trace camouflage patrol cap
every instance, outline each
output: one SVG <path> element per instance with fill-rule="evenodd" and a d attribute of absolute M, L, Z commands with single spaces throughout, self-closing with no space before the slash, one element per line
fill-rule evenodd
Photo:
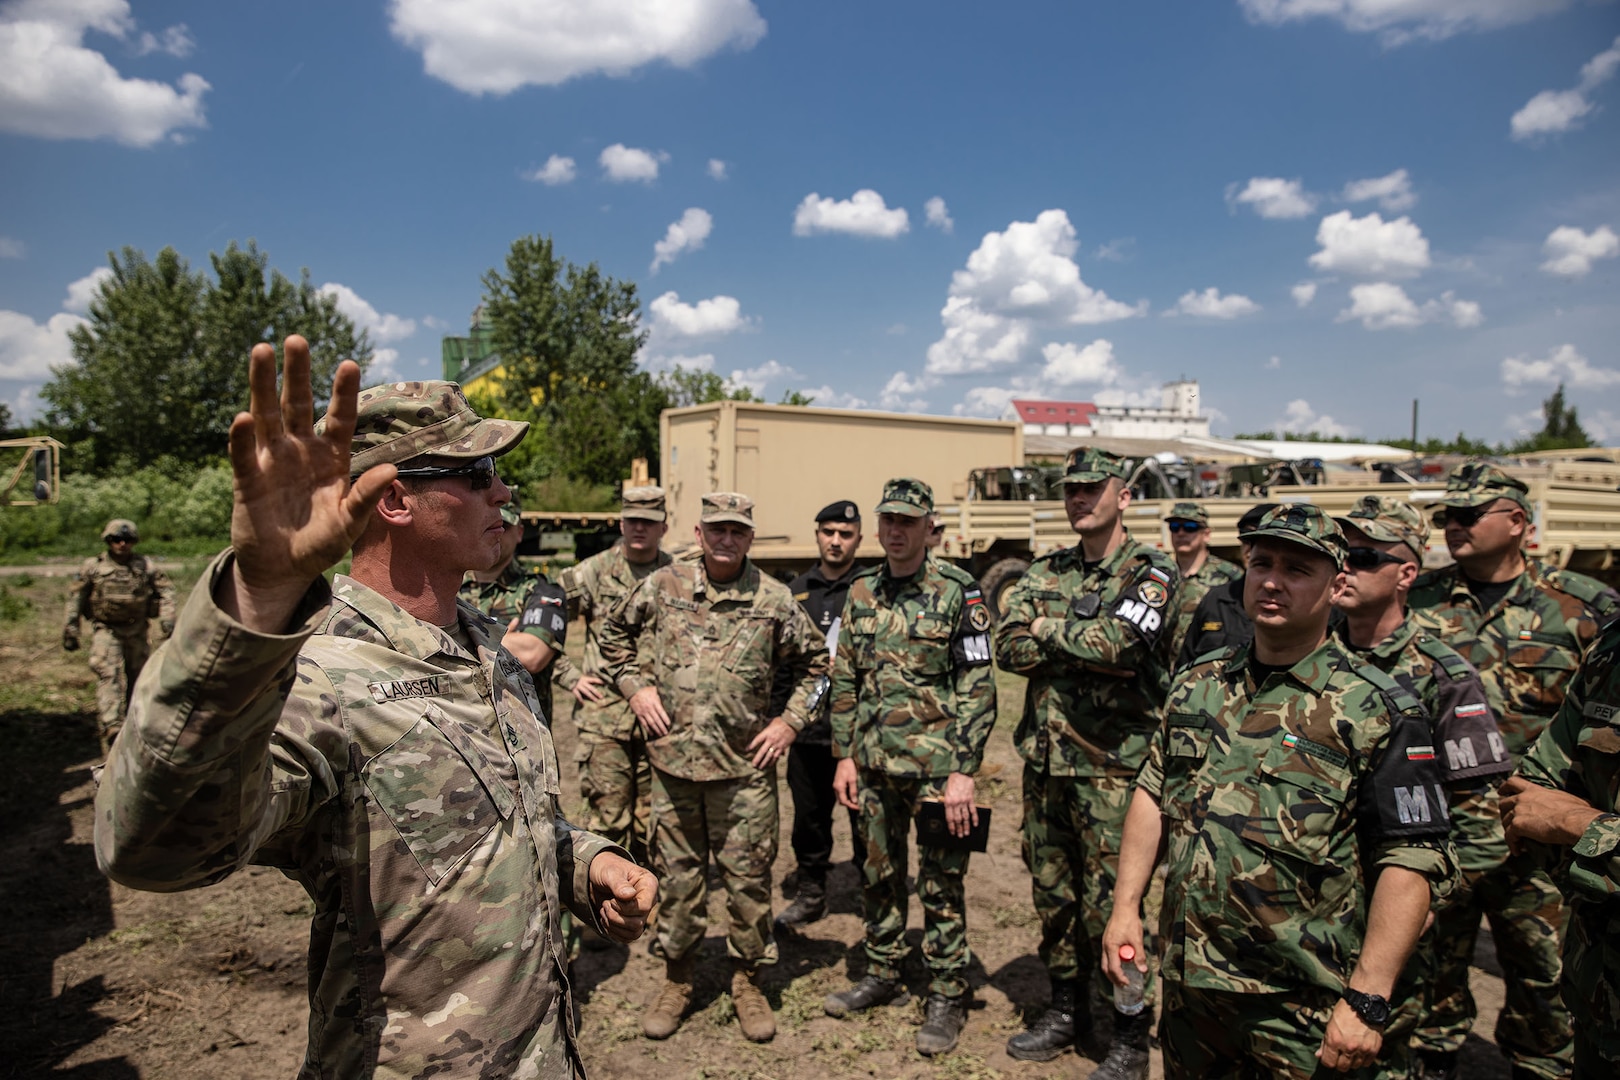
<path fill-rule="evenodd" d="M 500 512 L 501 519 L 505 525 L 509 526 L 521 524 L 521 504 L 516 487 L 509 486 L 511 496 L 508 502 L 502 505 Z"/>
<path fill-rule="evenodd" d="M 1204 526 L 1209 526 L 1209 516 L 1207 511 L 1201 504 L 1190 501 L 1175 502 L 1166 516 L 1166 521 L 1181 520 L 1192 521 Z"/>
<path fill-rule="evenodd" d="M 125 539 L 132 543 L 138 542 L 138 529 L 132 521 L 125 519 L 111 519 L 102 530 L 101 537 L 104 541 L 112 539 Z"/>
<path fill-rule="evenodd" d="M 1063 483 L 1093 483 L 1116 477 L 1125 480 L 1129 477 L 1124 459 L 1120 456 L 1095 447 L 1082 446 L 1076 448 L 1069 453 L 1065 461 Z"/>
<path fill-rule="evenodd" d="M 1374 541 L 1405 544 L 1421 564 L 1427 544 L 1429 529 L 1418 510 L 1406 501 L 1385 496 L 1367 495 L 1360 498 L 1355 506 L 1347 515 L 1334 519 L 1342 527 L 1353 527 Z"/>
<path fill-rule="evenodd" d="M 400 464 L 424 455 L 469 460 L 504 454 L 525 437 L 529 422 L 480 417 L 468 402 L 460 386 L 443 380 L 386 383 L 360 391 L 356 423 L 351 445 L 351 473 L 355 476 L 380 463 Z M 326 416 L 316 426 L 317 433 L 325 431 Z"/>
<path fill-rule="evenodd" d="M 1263 516 L 1257 527 L 1242 537 L 1251 542 L 1264 538 L 1274 538 L 1295 543 L 1330 558 L 1337 569 L 1343 570 L 1348 544 L 1343 533 L 1335 521 L 1320 508 L 1312 504 L 1295 502 L 1280 505 Z"/>
<path fill-rule="evenodd" d="M 887 482 L 884 487 L 881 500 L 874 510 L 879 514 L 888 513 L 914 517 L 926 517 L 932 514 L 934 507 L 932 488 L 926 483 L 916 478 L 896 478 Z"/>
<path fill-rule="evenodd" d="M 622 496 L 621 518 L 638 519 L 664 523 L 667 519 L 666 503 L 664 489 L 657 486 L 638 486 L 624 489 Z"/>
<path fill-rule="evenodd" d="M 702 496 L 701 505 L 700 522 L 704 524 L 715 524 L 725 522 L 733 522 L 751 527 L 755 526 L 752 516 L 753 500 L 745 495 L 729 492 L 712 492 Z"/>
<path fill-rule="evenodd" d="M 1483 506 L 1505 497 L 1520 506 L 1528 516 L 1531 512 L 1528 484 L 1506 473 L 1502 468 L 1484 461 L 1472 460 L 1457 466 L 1448 476 L 1446 494 L 1432 505 L 1439 507 L 1467 508 Z"/>

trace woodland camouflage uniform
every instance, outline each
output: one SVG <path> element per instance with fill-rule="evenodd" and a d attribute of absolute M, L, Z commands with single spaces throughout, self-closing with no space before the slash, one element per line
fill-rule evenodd
<path fill-rule="evenodd" d="M 559 667 L 573 668 L 564 651 L 567 624 L 564 591 L 537 568 L 524 568 L 515 556 L 494 581 L 480 582 L 469 577 L 461 586 L 459 597 L 496 621 L 501 637 L 514 618 L 520 619 L 518 631 L 532 635 L 555 650 L 555 659 L 545 671 L 534 675 L 536 693 L 547 724 L 554 724 L 552 683 Z"/>

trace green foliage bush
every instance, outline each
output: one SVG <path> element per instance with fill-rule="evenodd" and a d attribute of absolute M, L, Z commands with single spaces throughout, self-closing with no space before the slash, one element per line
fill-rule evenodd
<path fill-rule="evenodd" d="M 0 508 L 0 554 L 34 553 L 45 554 L 91 553 L 101 548 L 100 533 L 108 520 L 122 517 L 136 522 L 143 545 L 180 541 L 185 548 L 221 547 L 228 542 L 232 495 L 229 465 L 215 461 L 199 467 L 166 462 L 103 476 L 70 475 L 62 477 L 60 502 L 41 506 Z"/>

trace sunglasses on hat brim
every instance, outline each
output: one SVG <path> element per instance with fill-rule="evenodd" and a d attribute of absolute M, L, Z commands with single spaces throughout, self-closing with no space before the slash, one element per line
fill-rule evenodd
<path fill-rule="evenodd" d="M 427 467 L 411 469 L 402 469 L 397 472 L 397 479 L 438 479 L 458 477 L 467 477 L 471 490 L 483 490 L 491 487 L 496 476 L 496 466 L 494 457 L 485 455 L 462 466 L 449 468 L 437 467 Z"/>

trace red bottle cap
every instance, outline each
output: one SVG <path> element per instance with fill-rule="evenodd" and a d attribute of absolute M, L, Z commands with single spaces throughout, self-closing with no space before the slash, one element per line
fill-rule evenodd
<path fill-rule="evenodd" d="M 1134 961 L 1136 953 L 1134 947 L 1130 945 L 1121 945 L 1118 952 L 1119 958 L 1122 962 Z"/>

